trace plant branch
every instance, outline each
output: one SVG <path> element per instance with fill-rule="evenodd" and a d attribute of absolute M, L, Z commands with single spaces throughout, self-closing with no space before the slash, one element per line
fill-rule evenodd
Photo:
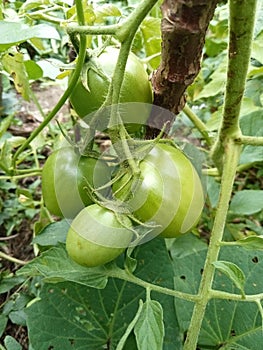
<path fill-rule="evenodd" d="M 126 65 L 134 37 L 141 23 L 147 14 L 158 0 L 147 0 L 138 5 L 132 13 L 123 23 L 118 33 L 117 37 L 121 42 L 121 46 L 118 58 L 110 84 L 107 97 L 104 105 L 112 105 L 109 126 L 109 134 L 113 145 L 118 155 L 120 153 L 123 159 L 123 152 L 127 160 L 132 171 L 135 174 L 139 172 L 138 166 L 132 156 L 128 143 L 129 136 L 126 131 L 119 114 L 118 105 L 121 93 L 121 89 L 124 78 Z"/>
<path fill-rule="evenodd" d="M 213 158 L 219 170 L 222 170 L 222 181 L 220 191 L 220 195 L 206 260 L 199 291 L 200 301 L 196 302 L 193 312 L 191 321 L 184 348 L 184 350 L 191 350 L 196 349 L 200 330 L 205 313 L 206 307 L 210 297 L 209 292 L 211 289 L 214 276 L 214 268 L 213 263 L 217 261 L 220 250 L 220 243 L 222 239 L 230 200 L 237 167 L 242 146 L 235 143 L 235 139 L 240 136 L 239 119 L 240 108 L 245 86 L 247 71 L 249 63 L 251 45 L 256 7 L 256 0 L 250 0 L 246 2 L 238 0 L 230 0 L 230 23 L 229 46 L 228 75 L 222 125 L 220 129 L 218 139 L 213 152 Z"/>
<path fill-rule="evenodd" d="M 143 307 L 143 303 L 142 300 L 140 300 L 139 305 L 139 307 L 134 318 L 133 319 L 129 324 L 125 331 L 125 332 L 118 343 L 116 350 L 122 350 L 124 347 L 127 339 L 130 334 L 134 328 L 138 320 L 141 313 Z"/>
<path fill-rule="evenodd" d="M 114 269 L 115 270 L 109 270 L 106 274 L 110 277 L 117 278 L 123 280 L 133 283 L 147 289 L 148 288 L 153 291 L 172 296 L 178 298 L 193 302 L 196 302 L 200 298 L 196 295 L 190 294 L 177 291 L 176 290 L 163 287 L 144 281 L 125 270 L 119 269 L 118 270 Z"/>
<path fill-rule="evenodd" d="M 34 173 L 34 171 L 23 174 L 17 175 L 12 176 L 11 174 L 10 176 L 6 175 L 0 176 L 0 180 L 17 180 L 26 178 L 30 176 L 40 176 L 42 171 L 40 169 L 39 171 L 35 171 Z"/>
<path fill-rule="evenodd" d="M 212 145 L 212 141 L 209 135 L 209 131 L 206 126 L 192 110 L 187 104 L 186 104 L 183 109 L 183 111 L 186 115 L 192 122 L 201 134 L 205 140 L 208 146 L 210 146 Z"/>
<path fill-rule="evenodd" d="M 257 146 L 263 146 L 263 137 L 249 136 L 247 136 L 243 135 L 235 139 L 235 142 L 238 144 L 248 145 Z"/>
<path fill-rule="evenodd" d="M 16 264 L 22 265 L 26 265 L 28 263 L 25 261 L 23 261 L 14 257 L 11 256 L 0 251 L 0 258 L 2 258 Z"/>
<path fill-rule="evenodd" d="M 197 341 L 207 304 L 210 298 L 209 291 L 211 290 L 214 274 L 214 269 L 213 262 L 217 261 L 220 249 L 220 243 L 222 239 L 230 200 L 238 162 L 241 149 L 241 146 L 234 144 L 232 140 L 230 140 L 225 147 L 225 156 L 220 195 L 213 228 L 212 230 L 210 243 L 208 249 L 207 255 L 199 291 L 199 301 L 196 302 L 193 313 L 187 337 L 184 348 L 184 350 L 191 350 L 196 349 Z"/>
<path fill-rule="evenodd" d="M 120 23 L 111 25 L 101 25 L 93 26 L 87 25 L 83 26 L 74 24 L 69 24 L 66 29 L 68 34 L 72 34 L 76 33 L 88 35 L 116 35 L 116 38 L 121 42 L 125 41 L 130 36 L 133 40 L 134 35 L 142 21 L 148 13 L 157 2 L 159 0 L 145 0 L 140 3 L 130 15 Z"/>
<path fill-rule="evenodd" d="M 115 35 L 118 30 L 121 26 L 121 23 L 118 24 L 97 26 L 84 25 L 82 26 L 78 25 L 74 24 L 69 24 L 66 29 L 68 35 L 76 34 L 76 33 L 88 35 Z"/>
<path fill-rule="evenodd" d="M 230 21 L 229 36 L 228 59 L 228 65 L 227 80 L 224 106 L 222 124 L 219 131 L 217 140 L 212 152 L 212 158 L 221 173 L 222 169 L 224 150 L 224 145 L 229 136 L 238 139 L 241 137 L 241 132 L 239 126 L 239 116 L 246 80 L 250 57 L 256 9 L 257 0 L 249 0 L 245 2 L 240 0 L 232 0 L 230 3 Z"/>
<path fill-rule="evenodd" d="M 250 302 L 257 302 L 257 300 L 263 300 L 263 293 L 253 294 L 249 295 L 245 295 L 245 299 L 241 294 L 236 294 L 212 289 L 209 293 L 210 297 L 211 300 L 213 298 L 218 299 L 231 300 L 235 301 Z"/>

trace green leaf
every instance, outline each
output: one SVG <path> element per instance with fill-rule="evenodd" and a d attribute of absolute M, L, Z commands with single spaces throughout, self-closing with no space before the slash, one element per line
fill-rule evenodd
<path fill-rule="evenodd" d="M 6 350 L 22 350 L 22 346 L 12 337 L 8 335 L 7 335 L 4 340 L 4 344 L 6 348 Z"/>
<path fill-rule="evenodd" d="M 170 257 L 168 253 L 164 239 L 160 238 L 156 238 L 146 244 L 138 246 L 134 252 L 134 256 L 137 260 L 137 268 L 135 272 L 135 275 L 143 280 L 172 289 L 174 288 L 174 276 Z M 167 295 L 163 295 L 159 293 L 152 292 L 151 295 L 155 300 L 159 301 L 163 308 L 165 334 L 164 339 L 163 350 L 174 350 L 172 349 L 182 350 L 182 335 L 179 330 L 177 318 L 178 316 L 176 311 L 174 308 L 174 299 Z M 183 248 L 182 253 L 183 255 Z"/>
<path fill-rule="evenodd" d="M 9 168 L 11 167 L 12 163 L 12 148 L 10 144 L 11 143 L 7 141 L 10 139 L 6 139 L 8 140 L 5 140 L 0 150 L 0 168 L 1 166 L 1 165 L 8 169 Z"/>
<path fill-rule="evenodd" d="M 258 3 L 257 1 L 257 6 L 256 17 L 254 33 L 255 37 L 261 33 L 263 29 L 263 4 L 260 0 Z"/>
<path fill-rule="evenodd" d="M 51 79 L 52 80 L 56 80 L 59 75 L 61 72 L 60 67 L 62 67 L 63 63 L 57 59 L 53 58 L 49 58 L 47 59 L 43 59 L 38 61 L 38 65 L 41 69 L 43 73 L 43 77 L 46 77 Z"/>
<path fill-rule="evenodd" d="M 95 8 L 95 14 L 96 18 L 95 22 L 98 23 L 104 23 L 106 17 L 120 17 L 122 14 L 119 8 L 116 6 L 112 4 L 104 4 Z"/>
<path fill-rule="evenodd" d="M 236 244 L 241 246 L 248 250 L 263 250 L 263 237 L 261 236 L 249 236 L 245 238 L 235 241 Z"/>
<path fill-rule="evenodd" d="M 58 242 L 65 243 L 68 230 L 70 226 L 68 220 L 64 219 L 63 220 L 56 222 L 50 223 L 49 225 L 45 226 L 43 230 L 33 239 L 33 243 L 38 244 L 42 246 L 53 246 L 58 244 Z"/>
<path fill-rule="evenodd" d="M 263 191 L 261 190 L 243 190 L 236 193 L 233 198 L 230 205 L 230 211 L 238 215 L 250 215 L 259 212 L 263 209 Z"/>
<path fill-rule="evenodd" d="M 160 18 L 146 17 L 142 23 L 140 27 L 141 32 L 142 34 L 144 45 L 147 58 L 154 56 L 149 62 L 152 68 L 155 69 L 159 66 L 161 58 L 161 20 Z"/>
<path fill-rule="evenodd" d="M 169 248 L 169 250 L 172 260 L 174 272 L 174 289 L 184 292 L 193 294 L 197 294 L 199 289 L 199 285 L 201 278 L 205 259 L 207 251 L 207 244 L 193 235 L 189 234 L 180 237 L 173 241 Z M 176 299 L 175 300 L 175 306 L 179 324 L 182 335 L 188 330 L 189 324 L 193 309 L 193 303 Z"/>
<path fill-rule="evenodd" d="M 217 205 L 219 197 L 220 185 L 213 177 L 209 176 L 207 178 L 207 191 L 208 195 L 212 208 L 215 208 Z"/>
<path fill-rule="evenodd" d="M 200 93 L 195 96 L 195 100 L 197 100 L 203 98 L 208 98 L 212 96 L 216 96 L 218 94 L 223 92 L 225 88 L 226 80 L 226 66 L 227 62 L 226 57 L 218 66 L 216 70 L 215 69 L 209 78 L 209 82 L 204 86 Z"/>
<path fill-rule="evenodd" d="M 17 273 L 19 275 L 35 276 L 39 275 L 43 276 L 46 282 L 55 283 L 57 282 L 68 281 L 74 282 L 82 285 L 89 286 L 95 288 L 105 288 L 107 281 L 107 277 L 105 274 L 105 267 L 87 268 L 79 265 L 70 259 L 69 258 L 66 252 L 64 245 L 61 244 L 59 247 L 52 248 L 47 251 L 42 253 L 40 257 L 36 258 L 25 266 L 20 269 Z"/>
<path fill-rule="evenodd" d="M 63 283 L 52 285 L 45 285 L 40 295 L 41 301 L 35 303 L 26 310 L 28 321 L 28 327 L 30 342 L 34 348 L 41 350 L 45 350 L 49 348 L 56 350 L 70 350 L 74 345 L 74 349 L 79 350 L 87 348 L 88 343 L 88 350 L 95 350 L 102 349 L 109 343 L 114 350 L 114 345 L 116 341 L 124 331 L 125 327 L 131 320 L 131 316 L 136 296 L 132 297 L 130 293 L 125 294 L 122 290 L 122 283 L 117 283 L 110 281 L 105 290 L 101 290 L 93 289 L 71 283 Z M 111 325 L 113 333 L 109 334 Z M 120 301 L 123 309 L 120 309 Z M 118 297 L 121 299 L 117 302 Z"/>
<path fill-rule="evenodd" d="M 128 249 L 126 251 L 125 266 L 129 272 L 133 273 L 137 266 L 137 260 L 135 259 L 131 256 L 133 251 L 135 247 L 128 247 Z"/>
<path fill-rule="evenodd" d="M 0 337 L 1 337 L 5 330 L 7 323 L 8 319 L 5 315 L 1 314 L 0 317 Z"/>
<path fill-rule="evenodd" d="M 137 344 L 139 350 L 162 350 L 163 348 L 164 329 L 163 320 L 163 311 L 162 307 L 160 303 L 154 300 L 147 300 L 143 305 L 142 311 L 136 324 L 134 330 L 136 338 Z"/>
<path fill-rule="evenodd" d="M 233 281 L 236 286 L 241 292 L 242 296 L 245 297 L 244 288 L 245 280 L 245 276 L 242 270 L 235 264 L 231 262 L 225 261 L 217 261 L 213 263 L 213 264 L 217 270 L 221 271 L 223 273 L 229 278 Z"/>
<path fill-rule="evenodd" d="M 262 74 L 258 76 L 257 79 L 249 79 L 246 84 L 245 97 L 251 98 L 255 105 L 260 106 L 262 106 L 261 100 L 263 91 L 263 78 Z"/>
<path fill-rule="evenodd" d="M 8 277 L 1 278 L 0 281 L 1 281 L 0 286 L 0 294 L 5 293 L 9 291 L 16 286 L 24 282 L 25 280 L 25 278 L 21 276 L 20 277 L 14 276 L 6 276 Z"/>
<path fill-rule="evenodd" d="M 238 339 L 231 341 L 227 344 L 222 347 L 220 347 L 220 350 L 252 350 L 250 349 L 257 350 L 261 350 L 262 346 L 262 327 L 257 327 L 257 328 L 253 330 L 248 332 L 248 334 L 242 334 L 244 335 L 238 337 Z"/>
<path fill-rule="evenodd" d="M 145 291 L 142 287 L 120 280 L 111 278 L 104 289 L 97 289 L 88 287 L 79 283 L 65 282 L 54 284 L 45 284 L 41 292 L 39 301 L 31 304 L 26 310 L 30 342 L 31 346 L 38 350 L 46 350 L 50 347 L 54 350 L 69 350 L 73 348 L 77 350 L 86 349 L 88 343 L 88 350 L 96 350 L 110 347 L 115 350 L 118 343 L 125 333 L 128 326 L 138 311 L 139 301 L 145 297 Z M 169 288 L 173 287 L 173 276 L 169 257 L 163 239 L 156 239 L 137 248 L 135 253 L 138 261 L 137 274 L 140 278 Z M 163 344 L 163 350 L 182 349 L 182 341 L 179 331 L 173 301 L 170 296 L 152 292 L 152 296 L 163 306 L 163 321 L 165 329 L 165 334 Z M 137 350 L 133 331 L 128 338 L 123 350 Z M 64 273 L 67 274 L 67 261 L 64 256 Z M 49 269 L 55 268 L 52 262 L 46 261 L 46 265 L 50 265 Z M 80 270 L 76 269 L 72 274 L 79 275 Z M 119 257 L 118 264 L 122 263 L 123 257 Z M 84 279 L 84 273 L 80 278 Z"/>
<path fill-rule="evenodd" d="M 14 116 L 13 114 L 10 115 L 1 120 L 0 127 L 0 138 L 3 137 L 3 136 L 8 129 L 11 124 L 13 120 Z"/>
<path fill-rule="evenodd" d="M 263 38 L 263 33 L 260 34 L 252 44 L 252 51 L 251 56 L 261 63 L 262 65 L 263 63 L 263 42 L 262 44 Z"/>
<path fill-rule="evenodd" d="M 60 37 L 57 31 L 54 27 L 45 24 L 41 24 L 32 26 L 29 26 L 23 23 L 16 22 L 0 21 L 0 30 L 1 34 L 0 41 L 0 51 L 4 51 L 11 46 L 16 45 L 25 41 L 32 38 L 44 38 L 60 40 Z"/>
<path fill-rule="evenodd" d="M 19 310 L 10 312 L 9 314 L 9 318 L 13 324 L 21 325 L 25 326 L 26 324 L 26 315 L 24 309 L 23 310 Z"/>
<path fill-rule="evenodd" d="M 13 55 L 8 54 L 4 55 L 2 59 L 3 66 L 13 79 L 14 81 L 15 87 L 18 93 L 22 95 L 24 99 L 28 101 L 30 98 L 30 89 L 27 72 L 24 64 L 23 55 L 22 53 L 17 53 Z"/>
<path fill-rule="evenodd" d="M 43 72 L 41 68 L 37 63 L 32 60 L 27 60 L 29 61 L 25 61 L 24 63 L 29 80 L 30 79 L 35 80 L 39 79 L 43 76 Z"/>
<path fill-rule="evenodd" d="M 263 136 L 263 130 L 262 126 L 263 120 L 263 112 L 262 110 L 258 110 L 253 112 L 246 115 L 242 116 L 240 123 L 241 130 L 244 135 L 253 136 Z M 243 148 L 240 159 L 240 164 L 244 164 L 249 163 L 263 161 L 263 147 L 257 147 L 249 145 L 248 145 Z"/>

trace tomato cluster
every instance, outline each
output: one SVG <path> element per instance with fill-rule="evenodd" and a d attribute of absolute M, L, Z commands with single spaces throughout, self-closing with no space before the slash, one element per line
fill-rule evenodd
<path fill-rule="evenodd" d="M 150 233 L 146 239 L 152 239 L 158 235 L 167 238 L 173 238 L 190 231 L 198 222 L 204 203 L 204 196 L 200 179 L 193 165 L 183 152 L 174 146 L 162 140 L 151 148 L 143 159 L 134 159 L 139 169 L 139 175 L 133 173 L 129 167 L 127 168 L 120 164 L 119 173 L 113 175 L 111 166 L 102 159 L 82 155 L 72 146 L 68 145 L 57 150 L 50 155 L 43 168 L 42 177 L 42 188 L 44 203 L 51 214 L 69 219 L 71 223 L 66 240 L 66 248 L 70 257 L 79 264 L 90 267 L 104 264 L 113 260 L 123 252 L 140 234 L 138 227 L 148 227 Z M 112 48 L 107 48 L 98 58 L 97 66 L 100 70 L 92 69 L 87 70 L 88 91 L 80 79 L 74 89 L 70 98 L 72 106 L 80 117 L 84 117 L 100 107 L 104 103 L 109 84 L 118 56 L 119 50 Z M 152 94 L 147 75 L 142 65 L 135 55 L 130 54 L 121 90 L 120 102 L 135 102 L 152 103 Z M 117 210 L 116 202 L 127 211 Z M 125 125 L 132 123 L 132 119 L 125 119 Z M 142 113 L 142 118 L 147 119 L 149 113 Z M 107 199 L 104 204 L 97 199 Z M 131 132 L 135 131 L 136 126 L 132 125 Z M 139 243 L 146 241 L 144 235 Z M 107 207 L 106 202 L 113 204 Z"/>
<path fill-rule="evenodd" d="M 114 211 L 93 203 L 86 189 L 89 183 L 98 187 L 110 181 L 111 170 L 104 161 L 88 157 L 80 156 L 71 147 L 66 147 L 54 152 L 48 159 L 43 168 L 42 183 L 43 196 L 46 206 L 53 214 L 73 219 L 67 237 L 66 245 L 69 256 L 78 263 L 89 267 L 103 264 L 112 260 L 122 253 L 131 242 L 133 238 L 132 222 L 128 216 L 122 215 L 121 220 Z M 148 223 L 155 224 L 148 237 L 153 238 L 158 235 L 167 238 L 173 238 L 190 231 L 198 222 L 204 203 L 204 198 L 201 181 L 191 161 L 176 147 L 163 143 L 158 143 L 139 164 L 140 172 L 139 179 L 127 171 L 119 180 L 114 183 L 112 190 L 116 198 L 129 207 L 132 215 L 136 218 L 137 226 L 139 221 L 144 225 Z"/>

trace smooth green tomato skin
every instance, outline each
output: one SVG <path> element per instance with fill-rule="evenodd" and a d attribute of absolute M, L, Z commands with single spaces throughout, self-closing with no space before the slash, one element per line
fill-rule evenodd
<path fill-rule="evenodd" d="M 130 220 L 126 217 L 124 217 L 125 227 L 120 224 L 116 217 L 115 213 L 105 208 L 101 207 L 97 204 L 93 204 L 83 209 L 72 222 L 66 238 L 66 249 L 69 255 L 74 261 L 83 266 L 92 267 L 105 264 L 113 260 L 119 256 L 131 242 L 132 236 L 132 231 L 128 228 L 132 226 Z"/>
<path fill-rule="evenodd" d="M 81 156 L 75 152 L 74 148 L 70 146 L 61 148 L 55 151 L 49 156 L 44 165 L 42 171 L 42 189 L 43 199 L 46 206 L 50 213 L 60 217 L 65 217 L 71 219 L 75 217 L 84 207 L 93 203 L 86 190 L 87 185 L 87 181 L 93 186 L 105 184 L 110 178 L 110 169 L 104 162 L 90 157 Z"/>
<path fill-rule="evenodd" d="M 119 49 L 112 47 L 107 47 L 103 53 L 97 58 L 97 63 L 105 76 L 102 76 L 92 68 L 87 71 L 87 82 L 89 91 L 85 88 L 80 78 L 71 94 L 70 101 L 72 106 L 76 113 L 82 118 L 86 117 L 85 121 L 89 122 L 89 114 L 92 119 L 92 113 L 98 110 L 102 105 L 106 98 L 111 78 L 112 78 L 119 54 Z M 130 123 L 138 122 L 132 118 L 137 118 L 139 113 L 139 119 L 141 124 L 145 124 L 150 112 L 150 106 L 145 104 L 152 104 L 153 98 L 152 90 L 148 76 L 143 65 L 136 55 L 130 53 L 127 61 L 126 68 L 122 85 L 119 102 L 123 104 L 134 102 L 140 103 L 140 106 L 135 107 L 135 112 L 124 106 L 125 112 L 122 116 L 124 123 Z M 137 131 L 139 126 L 136 124 L 130 124 L 128 131 L 133 132 Z"/>
<path fill-rule="evenodd" d="M 134 214 L 137 218 L 143 222 L 151 221 L 160 226 L 152 231 L 155 236 L 160 235 L 165 238 L 172 238 L 177 237 L 192 230 L 198 222 L 204 205 L 204 196 L 201 181 L 194 167 L 189 159 L 178 149 L 168 144 L 158 143 L 151 151 L 140 163 L 139 167 L 141 172 L 139 180 L 128 203 Z M 124 199 L 132 188 L 132 180 L 129 182 L 129 174 L 125 174 L 120 181 L 114 184 L 113 190 L 118 198 Z"/>

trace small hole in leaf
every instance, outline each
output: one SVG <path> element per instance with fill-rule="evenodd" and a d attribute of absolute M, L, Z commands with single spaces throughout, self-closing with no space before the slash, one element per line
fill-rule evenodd
<path fill-rule="evenodd" d="M 54 349 L 54 345 L 53 347 L 52 345 L 48 347 L 48 350 L 50 350 Z"/>
<path fill-rule="evenodd" d="M 73 345 L 74 345 L 75 342 L 74 339 L 69 339 L 70 344 Z"/>
<path fill-rule="evenodd" d="M 256 255 L 253 259 L 252 257 L 252 262 L 257 263 L 258 263 L 258 257 Z"/>
<path fill-rule="evenodd" d="M 200 270 L 200 274 L 202 275 L 204 270 L 203 269 L 202 267 Z"/>
<path fill-rule="evenodd" d="M 187 279 L 186 278 L 186 276 L 183 275 L 179 277 L 182 279 L 183 280 Z"/>
<path fill-rule="evenodd" d="M 236 333 L 234 329 L 232 329 L 231 332 L 231 336 L 236 336 Z"/>

